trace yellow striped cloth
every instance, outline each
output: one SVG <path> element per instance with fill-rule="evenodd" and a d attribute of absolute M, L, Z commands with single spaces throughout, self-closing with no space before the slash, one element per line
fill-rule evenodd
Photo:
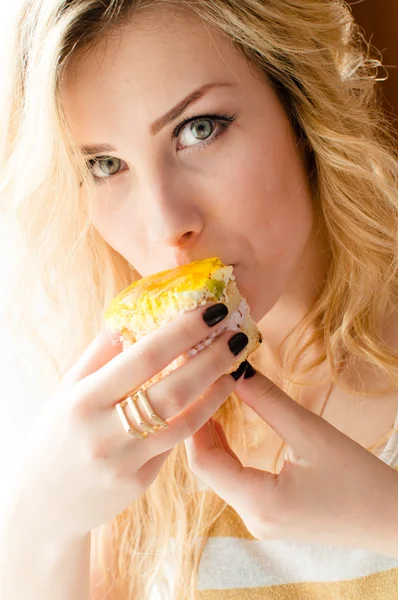
<path fill-rule="evenodd" d="M 239 516 L 231 507 L 227 507 L 213 527 L 202 556 L 198 576 L 198 599 L 204 600 L 398 600 L 398 559 L 365 550 L 309 543 L 299 543 L 275 540 L 261 541 L 254 538 L 248 531 Z M 398 471 L 398 434 L 394 434 L 380 455 L 381 459 Z M 203 485 L 202 493 L 207 489 Z"/>
<path fill-rule="evenodd" d="M 202 555 L 198 573 L 197 600 L 398 600 L 398 559 L 365 550 L 318 544 L 273 540 L 261 541 L 254 538 L 248 531 L 239 516 L 231 507 L 227 506 L 211 530 Z M 379 458 L 398 471 L 398 431 L 389 441 Z M 153 590 L 152 600 L 165 600 L 157 590 Z M 198 480 L 200 494 L 210 489 Z M 173 581 L 171 560 L 170 577 Z"/>
<path fill-rule="evenodd" d="M 259 541 L 252 537 L 237 514 L 231 507 L 227 507 L 214 527 L 204 552 L 199 570 L 198 585 L 198 599 L 203 600 L 391 600 L 398 600 L 398 560 L 368 551 L 321 545 L 278 541 Z"/>

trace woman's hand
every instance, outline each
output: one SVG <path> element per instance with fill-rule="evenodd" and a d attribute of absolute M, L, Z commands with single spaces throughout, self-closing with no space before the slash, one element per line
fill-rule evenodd
<path fill-rule="evenodd" d="M 203 426 L 236 388 L 235 378 L 227 373 L 243 350 L 244 344 L 230 345 L 230 340 L 234 338 L 247 343 L 247 337 L 232 331 L 225 331 L 208 347 L 149 388 L 145 393 L 155 413 L 170 425 L 144 440 L 135 439 L 125 431 L 114 406 L 125 396 L 151 379 L 176 359 L 207 338 L 227 314 L 227 310 L 214 319 L 214 306 L 210 309 L 213 320 L 204 322 L 208 306 L 186 313 L 123 351 L 114 345 L 106 332 L 101 333 L 67 375 L 40 415 L 27 442 L 21 439 L 25 450 L 13 480 L 9 503 L 9 519 L 24 523 L 26 535 L 39 536 L 56 544 L 72 542 L 119 514 L 150 486 L 172 449 Z"/>
<path fill-rule="evenodd" d="M 259 372 L 254 377 L 240 380 L 235 393 L 263 419 L 289 445 L 282 470 L 276 474 L 244 466 L 230 447 L 220 424 L 213 419 L 202 427 L 193 437 L 185 441 L 190 467 L 194 473 L 237 512 L 252 535 L 259 540 L 273 539 L 323 543 L 371 550 L 398 557 L 398 473 L 379 459 L 323 419 L 298 404 Z"/>

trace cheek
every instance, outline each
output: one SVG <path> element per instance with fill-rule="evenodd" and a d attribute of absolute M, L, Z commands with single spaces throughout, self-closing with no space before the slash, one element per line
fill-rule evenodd
<path fill-rule="evenodd" d="M 100 199 L 97 203 L 96 211 L 94 216 L 93 223 L 96 229 L 109 245 L 119 252 L 121 252 L 121 246 L 123 243 L 123 230 L 122 221 L 118 218 L 117 211 L 112 210 L 103 202 Z"/>
<path fill-rule="evenodd" d="M 99 202 L 93 224 L 98 232 L 110 247 L 111 247 L 129 262 L 141 276 L 149 275 L 155 272 L 159 263 L 157 262 L 155 257 L 148 250 L 148 245 L 143 233 L 145 229 L 138 224 L 143 220 L 135 212 L 134 203 L 129 200 L 129 195 L 126 193 L 127 200 L 113 206 L 112 202 L 109 198 L 106 202 Z"/>
<path fill-rule="evenodd" d="M 308 237 L 312 224 L 312 207 L 311 192 L 307 173 L 299 152 L 296 148 L 289 132 L 283 133 L 272 140 L 256 140 L 235 154 L 235 158 L 229 158 L 224 174 L 217 179 L 220 184 L 219 196 L 225 199 L 225 208 L 228 212 L 228 221 L 232 220 L 239 229 L 261 234 L 256 244 L 262 243 L 263 248 L 267 247 L 270 252 L 280 252 L 291 245 L 297 247 Z"/>
<path fill-rule="evenodd" d="M 131 261 L 131 254 L 134 250 L 133 245 L 139 247 L 141 242 L 138 238 L 138 233 L 134 227 L 135 220 L 133 215 L 129 214 L 132 210 L 132 203 L 129 204 L 121 200 L 121 195 L 115 198 L 111 193 L 107 199 L 105 194 L 100 189 L 97 193 L 97 204 L 93 222 L 94 226 L 98 232 L 109 245 L 128 260 Z M 126 227 L 126 223 L 130 224 Z"/>
<path fill-rule="evenodd" d="M 229 171 L 228 188 L 223 193 L 229 195 L 231 209 L 228 214 L 229 224 L 233 218 L 233 229 L 239 232 L 250 248 L 247 263 L 243 255 L 243 265 L 238 280 L 242 293 L 247 299 L 256 318 L 260 319 L 274 304 L 295 277 L 310 237 L 313 225 L 312 195 L 307 173 L 299 152 L 288 136 L 280 137 L 274 144 L 254 143 L 240 155 L 240 160 L 230 164 Z"/>

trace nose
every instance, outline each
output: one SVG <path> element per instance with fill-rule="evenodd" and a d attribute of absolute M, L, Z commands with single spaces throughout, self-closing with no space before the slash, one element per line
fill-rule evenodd
<path fill-rule="evenodd" d="M 184 247 L 189 241 L 190 245 L 198 237 L 204 226 L 204 216 L 201 211 L 197 196 L 191 195 L 187 186 L 175 185 L 169 181 L 150 186 L 150 193 L 145 193 L 145 221 L 147 225 L 147 233 L 149 245 L 172 247 Z"/>

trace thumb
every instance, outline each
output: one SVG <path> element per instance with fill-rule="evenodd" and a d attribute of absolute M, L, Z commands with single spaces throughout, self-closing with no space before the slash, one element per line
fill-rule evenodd
<path fill-rule="evenodd" d="M 281 438 L 291 449 L 291 457 L 298 456 L 305 460 L 316 463 L 320 456 L 336 443 L 339 432 L 329 423 L 317 415 L 302 406 L 289 396 L 268 378 L 257 372 L 255 376 L 247 380 L 239 381 L 236 391 L 238 398 L 252 408 Z"/>

